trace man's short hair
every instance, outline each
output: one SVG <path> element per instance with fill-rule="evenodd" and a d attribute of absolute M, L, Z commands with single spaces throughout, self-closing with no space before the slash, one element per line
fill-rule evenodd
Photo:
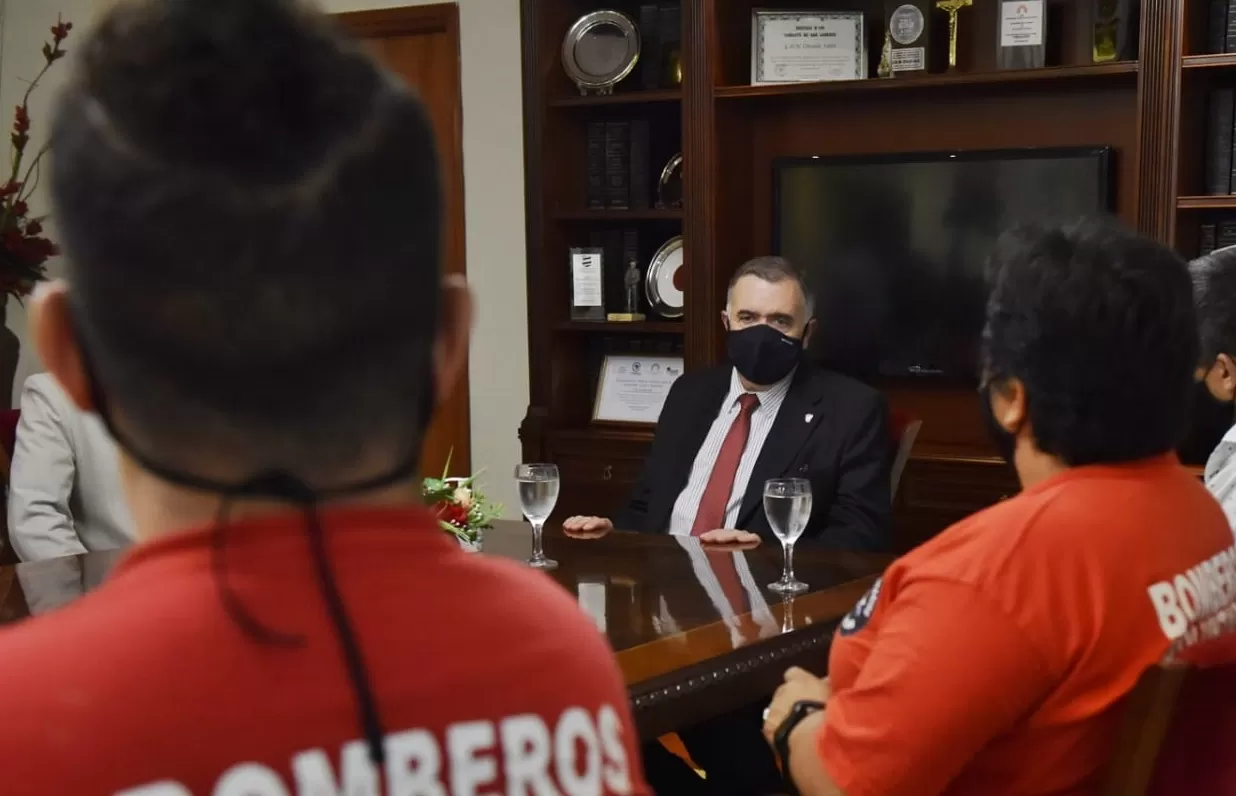
<path fill-rule="evenodd" d="M 783 257 L 770 255 L 757 257 L 746 261 L 734 272 L 727 289 L 727 306 L 734 287 L 740 279 L 749 276 L 754 276 L 766 282 L 777 283 L 789 279 L 797 283 L 804 298 L 807 319 L 814 316 L 814 297 L 808 286 L 806 276 L 790 261 Z"/>
<path fill-rule="evenodd" d="M 116 419 L 142 451 L 164 464 L 190 470 L 202 461 L 254 469 L 285 468 L 307 479 L 331 477 L 377 455 L 416 457 L 430 403 L 431 351 L 438 323 L 441 273 L 441 183 L 431 124 L 420 102 L 332 27 L 324 17 L 291 0 L 119 3 L 83 44 L 73 79 L 60 99 L 53 130 L 53 198 L 67 256 L 75 330 Z"/>
<path fill-rule="evenodd" d="M 1194 260 L 1190 265 L 1190 272 L 1192 276 L 1200 342 L 1200 361 L 1203 366 L 1210 366 L 1222 353 L 1236 358 L 1236 246 L 1220 249 Z"/>
<path fill-rule="evenodd" d="M 998 244 L 990 264 L 991 290 L 983 339 L 983 367 L 993 384 L 1015 377 L 1024 384 L 1029 419 L 1038 448 L 1072 466 L 1130 461 L 1172 451 L 1185 434 L 1198 346 L 1189 275 L 1184 261 L 1167 247 L 1102 219 L 1063 227 L 1018 229 L 1007 234 Z"/>

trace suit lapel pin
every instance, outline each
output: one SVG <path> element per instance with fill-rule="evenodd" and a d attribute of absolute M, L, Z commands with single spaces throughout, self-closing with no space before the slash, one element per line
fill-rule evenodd
<path fill-rule="evenodd" d="M 808 424 L 812 422 L 814 418 L 814 414 L 809 413 L 805 415 L 804 421 Z"/>

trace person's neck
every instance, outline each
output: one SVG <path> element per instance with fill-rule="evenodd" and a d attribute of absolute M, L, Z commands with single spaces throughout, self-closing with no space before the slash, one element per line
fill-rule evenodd
<path fill-rule="evenodd" d="M 216 522 L 222 497 L 216 494 L 185 488 L 160 479 L 143 470 L 126 472 L 125 493 L 137 538 L 141 540 L 153 539 L 183 531 L 209 527 Z M 416 505 L 418 492 L 413 481 L 409 480 L 378 490 L 323 504 L 324 507 L 391 507 Z M 228 522 L 285 513 L 296 509 L 290 502 L 270 499 L 244 499 L 233 502 L 228 511 Z"/>
<path fill-rule="evenodd" d="M 762 392 L 770 389 L 781 381 L 775 382 L 773 384 L 763 385 L 756 384 L 750 381 L 736 371 L 740 385 L 745 392 Z"/>
<path fill-rule="evenodd" d="M 1016 470 L 1023 490 L 1028 490 L 1039 484 L 1064 472 L 1069 469 L 1067 464 L 1057 457 L 1029 447 L 1024 445 L 1019 445 L 1014 457 Z"/>

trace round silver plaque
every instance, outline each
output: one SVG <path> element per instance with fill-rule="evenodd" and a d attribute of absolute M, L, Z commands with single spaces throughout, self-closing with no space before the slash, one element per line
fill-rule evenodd
<path fill-rule="evenodd" d="M 686 272 L 682 236 L 676 236 L 665 243 L 652 258 L 646 278 L 646 295 L 652 310 L 663 317 L 672 319 L 681 318 L 684 313 L 684 297 Z"/>
<path fill-rule="evenodd" d="M 664 209 L 680 209 L 683 205 L 683 158 L 682 153 L 677 153 L 667 162 L 662 171 L 658 182 L 656 208 Z"/>
<path fill-rule="evenodd" d="M 924 32 L 925 24 L 924 16 L 919 8 L 910 4 L 904 4 L 894 10 L 889 19 L 889 31 L 894 41 L 901 45 L 910 45 L 917 41 Z"/>
<path fill-rule="evenodd" d="M 583 95 L 593 91 L 599 94 L 611 94 L 614 86 L 631 74 L 637 64 L 640 53 L 640 37 L 634 22 L 626 15 L 614 10 L 602 10 L 585 14 L 572 25 L 564 40 L 562 48 L 562 63 L 567 74 Z"/>

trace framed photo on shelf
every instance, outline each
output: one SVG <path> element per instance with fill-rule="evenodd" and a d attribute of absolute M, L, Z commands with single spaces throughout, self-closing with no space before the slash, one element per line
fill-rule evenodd
<path fill-rule="evenodd" d="M 598 382 L 592 417 L 593 422 L 655 425 L 672 386 L 684 371 L 684 358 L 676 356 L 646 355 L 619 355 L 611 354 L 604 357 Z"/>
<path fill-rule="evenodd" d="M 757 9 L 752 11 L 752 44 L 751 85 L 761 85 L 866 79 L 868 70 L 863 13 L 858 11 L 780 11 Z"/>

